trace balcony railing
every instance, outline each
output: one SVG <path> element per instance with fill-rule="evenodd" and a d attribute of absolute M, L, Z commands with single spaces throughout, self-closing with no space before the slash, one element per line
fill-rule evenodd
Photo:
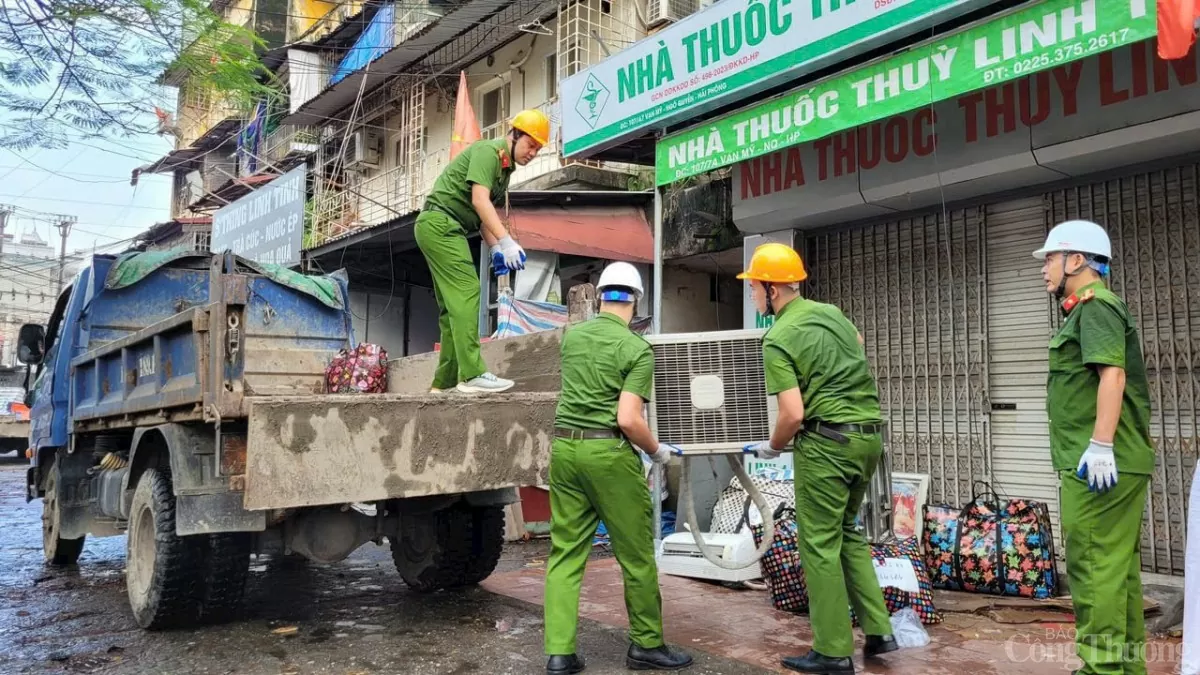
<path fill-rule="evenodd" d="M 262 157 L 270 163 L 275 164 L 282 162 L 291 154 L 307 154 L 316 152 L 319 139 L 318 131 L 310 127 L 287 125 L 282 125 L 266 137 Z"/>
<path fill-rule="evenodd" d="M 315 244 L 358 230 L 374 226 L 420 209 L 431 185 L 444 165 L 433 158 L 417 167 L 396 167 L 339 189 L 327 190 L 314 199 L 313 223 Z M 432 172 L 432 177 L 426 180 L 425 176 Z"/>

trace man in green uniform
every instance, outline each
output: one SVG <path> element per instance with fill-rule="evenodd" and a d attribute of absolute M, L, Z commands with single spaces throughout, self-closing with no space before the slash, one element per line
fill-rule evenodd
<path fill-rule="evenodd" d="M 769 243 L 756 248 L 748 269 L 738 278 L 751 280 L 751 296 L 760 314 L 776 317 L 763 340 L 764 364 L 768 393 L 777 396 L 778 418 L 770 439 L 746 446 L 744 451 L 771 460 L 792 445 L 794 456 L 798 552 L 806 575 L 814 644 L 805 656 L 783 658 L 782 666 L 801 673 L 853 673 L 853 634 L 848 608 L 852 605 L 865 633 L 864 656 L 873 657 L 897 649 L 867 541 L 855 527 L 856 517 L 882 454 L 882 420 L 876 387 L 858 331 L 837 307 L 799 297 L 798 284 L 807 276 L 798 253 L 785 244 Z"/>
<path fill-rule="evenodd" d="M 487 370 L 481 356 L 479 335 L 480 293 L 478 276 L 466 237 L 478 229 L 484 241 L 489 244 L 493 269 L 496 274 L 505 274 L 511 269 L 523 269 L 526 257 L 524 251 L 510 236 L 495 207 L 505 200 L 510 177 L 516 165 L 526 165 L 549 139 L 549 119 L 538 110 L 525 110 L 513 119 L 510 132 L 505 138 L 475 141 L 451 161 L 436 181 L 416 221 L 415 238 L 431 271 L 435 296 L 439 308 L 440 352 L 431 392 L 436 393 L 452 388 L 467 393 L 492 393 L 505 391 L 515 385 L 512 381 L 500 378 Z"/>
<path fill-rule="evenodd" d="M 631 644 L 625 662 L 633 670 L 679 670 L 691 664 L 693 658 L 665 644 L 660 593 L 654 547 L 651 497 L 636 446 L 646 451 L 655 463 L 666 463 L 679 449 L 656 440 L 642 414 L 644 402 L 650 398 L 654 367 L 653 353 L 648 342 L 629 329 L 636 301 L 644 292 L 639 274 L 631 264 L 619 262 L 606 267 L 599 280 L 600 315 L 568 329 L 561 345 L 562 382 L 550 465 L 551 551 L 547 564 L 545 594 L 545 650 L 548 655 L 547 674 L 581 673 L 585 664 L 575 651 L 581 582 L 599 521 L 604 521 L 623 576 Z"/>
<path fill-rule="evenodd" d="M 1149 481 L 1156 462 L 1149 430 L 1151 411 L 1148 382 L 1135 323 L 1124 301 L 1104 285 L 1112 253 L 1108 234 L 1096 222 L 1066 221 L 1051 230 L 1044 246 L 1033 254 L 1044 261 L 1042 271 L 1047 290 L 1060 300 L 1064 318 L 1060 329 L 1050 342 L 1047 406 L 1053 467 L 1060 476 L 1068 578 L 1076 619 L 1077 653 L 1083 663 L 1082 674 L 1146 674 L 1141 577 L 1140 532 Z"/>

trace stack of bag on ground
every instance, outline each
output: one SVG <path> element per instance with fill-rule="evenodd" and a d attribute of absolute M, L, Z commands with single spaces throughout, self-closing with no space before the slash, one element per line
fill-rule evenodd
<path fill-rule="evenodd" d="M 791 479 L 773 479 L 755 475 L 752 479 L 772 510 L 775 521 L 775 536 L 771 546 L 761 560 L 761 568 L 775 608 L 785 611 L 807 614 L 809 603 L 804 571 L 798 552 L 794 485 Z M 877 569 L 892 573 L 880 575 L 885 578 L 903 578 L 903 587 L 880 581 L 889 614 L 894 615 L 910 607 L 925 625 L 943 621 L 933 604 L 932 587 L 915 537 L 898 543 L 875 543 L 870 546 Z M 755 540 L 756 546 L 761 546 L 765 530 L 759 513 L 735 478 L 723 491 L 714 506 L 710 530 L 715 533 L 734 533 L 748 527 Z M 852 610 L 848 608 L 855 626 L 858 622 Z M 902 574 L 894 574 L 898 567 Z"/>
<path fill-rule="evenodd" d="M 943 618 L 934 605 L 932 591 L 938 589 L 1043 599 L 1058 595 L 1053 536 L 1046 504 L 1022 499 L 1000 500 L 991 490 L 976 493 L 964 508 L 941 503 L 924 506 L 923 542 L 916 537 L 872 543 L 871 548 L 888 610 L 893 616 L 908 607 L 926 624 L 938 624 Z M 786 611 L 808 613 L 808 596 L 803 567 L 798 551 L 793 480 L 758 475 L 751 477 L 774 513 L 775 541 L 760 562 L 775 608 Z M 748 529 L 759 546 L 765 531 L 758 511 L 736 479 L 723 490 L 712 510 L 711 533 L 734 533 Z"/>

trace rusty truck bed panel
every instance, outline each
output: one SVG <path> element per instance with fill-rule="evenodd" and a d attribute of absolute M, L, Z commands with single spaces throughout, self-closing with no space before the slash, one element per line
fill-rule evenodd
<path fill-rule="evenodd" d="M 510 393 L 480 397 L 450 393 L 439 395 L 422 394 L 338 395 L 250 397 L 244 506 L 251 510 L 287 508 L 459 493 L 508 487 L 543 485 L 547 482 L 557 392 Z"/>

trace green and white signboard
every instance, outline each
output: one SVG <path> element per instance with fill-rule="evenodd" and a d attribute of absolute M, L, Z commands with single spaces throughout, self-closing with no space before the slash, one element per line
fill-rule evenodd
<path fill-rule="evenodd" d="M 797 77 L 989 4 L 995 0 L 723 0 L 563 81 L 561 93 L 564 109 L 562 128 L 565 155 L 581 156 L 614 146 L 654 128 L 661 129 L 793 80 Z"/>
<path fill-rule="evenodd" d="M 656 147 L 656 179 L 661 185 L 823 137 L 976 90 L 1009 81 L 1157 35 L 1155 0 L 1046 0 L 1038 4 L 911 49 L 903 53 L 771 99 L 662 139 Z"/>

